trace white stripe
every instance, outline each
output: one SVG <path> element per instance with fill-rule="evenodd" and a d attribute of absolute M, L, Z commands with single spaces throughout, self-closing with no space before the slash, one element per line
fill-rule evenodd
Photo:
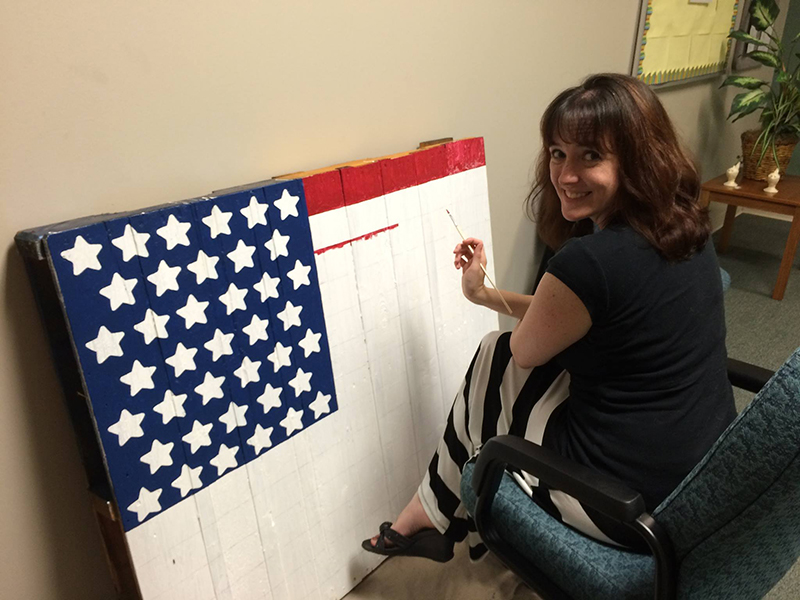
<path fill-rule="evenodd" d="M 494 331 L 484 336 L 472 371 L 472 377 L 470 385 L 470 396 L 466 399 L 469 407 L 469 435 L 474 445 L 473 453 L 478 453 L 484 441 L 481 439 L 484 414 L 484 403 L 487 391 L 493 357 L 497 342 L 502 332 Z"/>
<path fill-rule="evenodd" d="M 524 438 L 541 446 L 547 422 L 555 409 L 565 401 L 569 394 L 570 375 L 564 370 L 553 382 L 546 391 L 535 404 L 529 418 Z M 531 488 L 539 486 L 539 478 L 524 472 L 522 478 L 515 476 L 516 481 L 521 484 L 527 493 L 531 494 Z"/>
<path fill-rule="evenodd" d="M 550 498 L 558 510 L 562 517 L 563 522 L 571 526 L 585 534 L 600 541 L 620 547 L 624 547 L 607 536 L 598 528 L 590 518 L 581 505 L 575 498 L 559 490 L 549 490 Z"/>

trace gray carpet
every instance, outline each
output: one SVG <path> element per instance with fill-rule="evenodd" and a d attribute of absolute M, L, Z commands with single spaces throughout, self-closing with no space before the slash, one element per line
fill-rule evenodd
<path fill-rule="evenodd" d="M 796 259 L 783 302 L 773 301 L 771 296 L 790 226 L 788 222 L 746 214 L 737 217 L 728 251 L 720 257 L 720 265 L 731 274 L 732 284 L 725 297 L 728 353 L 732 357 L 773 369 L 777 369 L 800 344 L 800 256 Z M 442 565 L 420 559 L 402 558 L 388 560 L 347 596 L 348 600 L 413 600 L 433 598 L 444 600 L 530 600 L 539 598 L 491 556 L 476 564 L 470 563 L 465 548 L 460 548 L 452 562 Z M 800 598 L 800 562 L 765 596 L 769 600 L 790 600 Z M 737 406 L 740 410 L 752 399 L 752 395 L 736 389 Z"/>

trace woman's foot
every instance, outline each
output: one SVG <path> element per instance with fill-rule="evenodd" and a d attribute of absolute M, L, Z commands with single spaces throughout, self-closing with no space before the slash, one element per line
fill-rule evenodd
<path fill-rule="evenodd" d="M 423 529 L 433 529 L 434 526 L 424 509 L 417 493 L 415 493 L 412 499 L 401 512 L 391 527 L 398 533 L 409 538 Z M 371 546 L 375 546 L 379 536 L 377 535 L 370 539 Z M 387 546 L 393 545 L 387 539 Z"/>

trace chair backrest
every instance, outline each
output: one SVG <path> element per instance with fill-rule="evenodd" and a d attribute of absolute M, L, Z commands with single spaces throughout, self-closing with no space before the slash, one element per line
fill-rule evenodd
<path fill-rule="evenodd" d="M 670 534 L 680 566 L 679 597 L 713 598 L 760 598 L 785 574 L 800 554 L 800 350 L 798 348 L 721 436 L 703 459 L 652 515 Z"/>

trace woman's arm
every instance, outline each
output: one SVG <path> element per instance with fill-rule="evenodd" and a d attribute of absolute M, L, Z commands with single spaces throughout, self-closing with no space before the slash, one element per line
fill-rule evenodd
<path fill-rule="evenodd" d="M 512 354 L 517 364 L 527 368 L 544 364 L 556 355 L 586 335 L 593 324 L 584 304 L 572 290 L 550 273 L 545 273 L 533 296 L 520 294 L 504 290 L 500 291 L 511 308 L 514 317 L 521 319 L 514 328 L 510 342 Z M 508 314 L 496 290 L 485 286 L 483 273 L 479 265 L 486 264 L 483 242 L 474 238 L 470 238 L 455 247 L 455 267 L 462 270 L 462 289 L 465 296 L 472 302 L 492 309 L 502 314 Z"/>
<path fill-rule="evenodd" d="M 513 357 L 517 364 L 525 368 L 542 365 L 586 335 L 593 324 L 591 318 L 585 305 L 572 290 L 552 274 L 546 272 L 536 290 L 525 315 L 512 332 L 510 347 Z"/>
<path fill-rule="evenodd" d="M 513 311 L 511 316 L 521 320 L 527 311 L 533 296 L 504 290 L 498 290 L 485 286 L 485 278 L 481 266 L 487 264 L 483 242 L 475 238 L 469 238 L 454 248 L 455 257 L 454 262 L 456 269 L 462 269 L 462 290 L 466 298 L 474 303 L 491 309 L 505 315 L 509 314 L 500 297 L 500 293 Z"/>

